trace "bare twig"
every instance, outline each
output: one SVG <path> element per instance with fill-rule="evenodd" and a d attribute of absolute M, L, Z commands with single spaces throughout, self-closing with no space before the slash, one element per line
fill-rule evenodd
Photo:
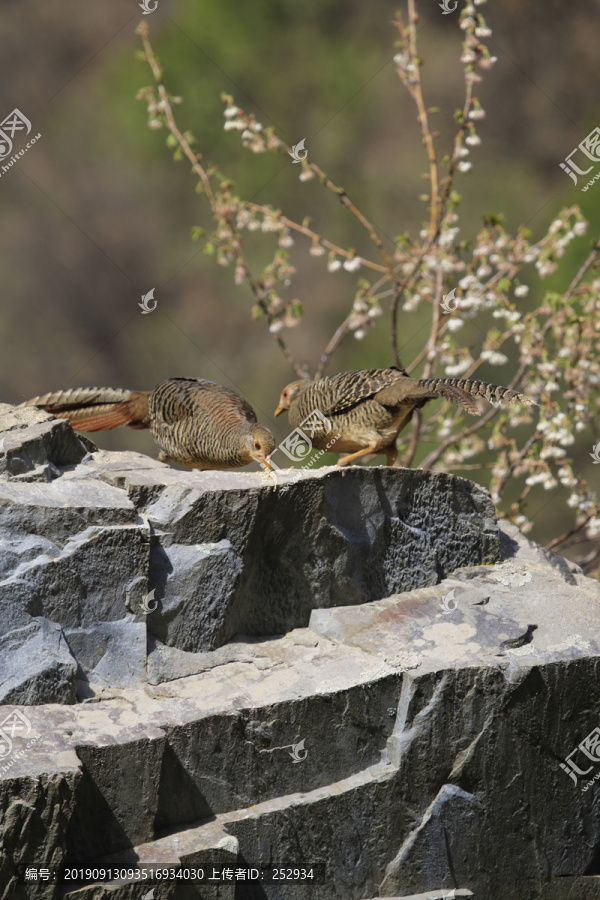
<path fill-rule="evenodd" d="M 177 126 L 173 113 L 169 96 L 164 86 L 160 66 L 155 56 L 148 37 L 148 25 L 142 21 L 136 31 L 141 37 L 145 53 L 156 83 L 160 100 L 159 107 L 167 128 L 177 142 L 183 153 L 192 165 L 193 170 L 200 180 L 214 216 L 217 220 L 222 217 L 207 171 L 201 164 L 200 158 L 192 149 L 187 139 Z M 232 223 L 231 219 L 225 219 L 226 223 L 231 233 L 232 243 L 238 264 L 243 271 L 246 280 L 250 287 L 258 305 L 264 312 L 270 324 L 273 320 L 266 302 L 264 292 L 252 274 L 243 254 L 241 237 L 238 230 Z M 276 331 L 274 338 L 285 358 L 300 378 L 306 377 L 306 369 L 298 363 L 280 333 Z"/>

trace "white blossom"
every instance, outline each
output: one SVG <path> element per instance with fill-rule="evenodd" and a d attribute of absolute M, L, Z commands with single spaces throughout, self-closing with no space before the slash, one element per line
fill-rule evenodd
<path fill-rule="evenodd" d="M 539 472 L 526 478 L 525 483 L 526 485 L 531 486 L 542 483 L 546 480 L 547 474 L 546 472 Z"/>
<path fill-rule="evenodd" d="M 596 537 L 600 535 L 600 517 L 593 516 L 589 521 L 587 525 L 587 537 L 591 538 Z"/>
<path fill-rule="evenodd" d="M 497 351 L 491 350 L 483 350 L 481 353 L 481 359 L 487 361 L 492 365 L 502 365 L 508 362 L 508 358 L 503 354 Z"/>
<path fill-rule="evenodd" d="M 282 224 L 273 217 L 265 217 L 261 225 L 261 231 L 265 233 L 270 232 L 277 232 L 282 230 Z"/>
<path fill-rule="evenodd" d="M 472 359 L 467 358 L 458 362 L 454 365 L 450 366 L 446 366 L 445 371 L 446 375 L 450 377 L 460 376 L 466 372 L 470 367 L 472 363 Z"/>
<path fill-rule="evenodd" d="M 358 255 L 354 257 L 346 260 L 343 264 L 344 269 L 351 272 L 357 271 L 361 267 L 362 261 Z"/>

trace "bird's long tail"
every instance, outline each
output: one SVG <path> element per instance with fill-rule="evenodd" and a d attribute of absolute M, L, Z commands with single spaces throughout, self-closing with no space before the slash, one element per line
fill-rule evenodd
<path fill-rule="evenodd" d="M 431 378 L 418 380 L 420 385 L 458 403 L 473 414 L 478 414 L 478 409 L 472 398 L 480 396 L 492 403 L 497 402 L 505 402 L 513 404 L 520 403 L 527 405 L 536 405 L 535 401 L 521 393 L 499 385 L 474 380 L 446 378 Z"/>
<path fill-rule="evenodd" d="M 38 396 L 24 402 L 20 407 L 31 406 L 40 408 L 58 417 L 67 419 L 75 431 L 86 431 L 91 432 L 107 430 L 122 426 L 138 429 L 148 428 L 150 423 L 148 404 L 150 392 L 108 388 L 76 388 Z"/>

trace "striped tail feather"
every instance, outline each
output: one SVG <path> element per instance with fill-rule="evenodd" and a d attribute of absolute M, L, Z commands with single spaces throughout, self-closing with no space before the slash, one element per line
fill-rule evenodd
<path fill-rule="evenodd" d="M 433 390 L 438 390 L 450 399 L 455 399 L 471 411 L 470 406 L 465 404 L 465 397 L 476 413 L 477 409 L 471 398 L 481 396 L 491 403 L 504 402 L 512 404 L 537 405 L 534 400 L 521 393 L 502 386 L 477 380 L 445 378 L 432 378 L 430 379 L 421 379 L 418 383 Z M 461 399 L 453 397 L 444 390 L 442 386 L 461 393 Z"/>
<path fill-rule="evenodd" d="M 33 406 L 44 410 L 60 418 L 66 418 L 75 431 L 86 431 L 91 432 L 107 430 L 126 425 L 134 429 L 149 428 L 149 419 L 148 404 L 149 392 L 134 391 L 122 389 L 104 388 L 94 388 L 77 388 L 40 395 L 22 403 L 20 407 Z"/>

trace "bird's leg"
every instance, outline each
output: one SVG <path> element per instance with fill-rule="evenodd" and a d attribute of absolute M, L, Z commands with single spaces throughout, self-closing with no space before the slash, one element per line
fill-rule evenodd
<path fill-rule="evenodd" d="M 398 451 L 395 445 L 391 445 L 393 446 L 386 448 L 385 452 L 386 454 L 386 466 L 392 467 L 396 461 L 398 455 Z"/>
<path fill-rule="evenodd" d="M 370 454 L 377 454 L 379 451 L 379 444 L 372 444 L 354 453 L 344 457 L 338 460 L 337 466 L 346 466 L 353 462 L 357 459 Z"/>

